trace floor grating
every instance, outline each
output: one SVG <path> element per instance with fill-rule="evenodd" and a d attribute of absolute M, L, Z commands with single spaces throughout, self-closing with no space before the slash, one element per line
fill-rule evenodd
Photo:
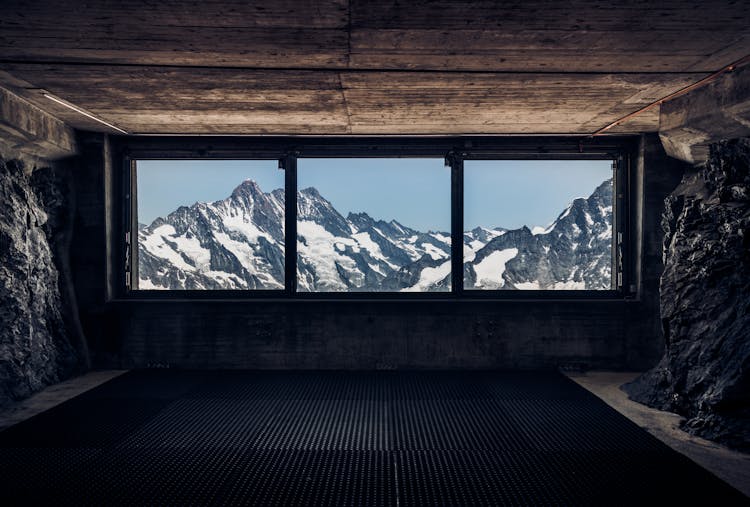
<path fill-rule="evenodd" d="M 141 370 L 128 373 L 0 433 L 0 479 L 4 505 L 52 504 L 61 505 L 346 505 L 400 506 L 415 505 L 641 505 L 662 501 L 671 504 L 748 505 L 748 499 L 683 456 L 676 453 L 566 377 L 550 372 L 302 372 Z"/>

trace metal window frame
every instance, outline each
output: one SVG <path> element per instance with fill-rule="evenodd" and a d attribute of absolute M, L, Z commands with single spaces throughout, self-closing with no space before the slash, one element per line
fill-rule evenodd
<path fill-rule="evenodd" d="M 635 169 L 638 137 L 606 136 L 594 138 L 562 137 L 335 137 L 154 137 L 118 136 L 113 138 L 113 167 L 122 167 L 114 203 L 121 217 L 116 242 L 108 247 L 119 250 L 118 283 L 115 300 L 213 300 L 320 301 L 343 300 L 391 301 L 430 300 L 458 301 L 591 300 L 632 298 L 631 286 L 633 258 L 631 237 L 631 176 Z M 296 261 L 297 158 L 383 158 L 442 157 L 451 168 L 451 291 L 438 293 L 366 292 L 296 292 Z M 613 239 L 613 280 L 619 283 L 610 290 L 465 290 L 463 276 L 463 165 L 465 160 L 593 160 L 614 160 Z M 141 159 L 251 159 L 278 160 L 285 171 L 285 210 L 295 210 L 294 214 L 285 212 L 285 286 L 283 290 L 266 289 L 248 290 L 145 290 L 132 288 L 133 277 L 137 277 L 137 189 L 134 183 L 135 161 Z"/>

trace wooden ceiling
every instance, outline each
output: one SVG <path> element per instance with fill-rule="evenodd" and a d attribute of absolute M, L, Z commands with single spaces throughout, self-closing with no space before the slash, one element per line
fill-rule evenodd
<path fill-rule="evenodd" d="M 750 1 L 661 1 L 523 0 L 519 1 L 333 0 L 275 0 L 266 2 L 174 0 L 24 1 L 4 0 L 0 22 L 0 84 L 77 128 L 109 132 L 109 128 L 43 97 L 49 92 L 131 133 L 340 135 L 357 134 L 587 134 L 750 54 Z M 619 126 L 613 132 L 632 133 L 658 130 L 658 107 Z"/>

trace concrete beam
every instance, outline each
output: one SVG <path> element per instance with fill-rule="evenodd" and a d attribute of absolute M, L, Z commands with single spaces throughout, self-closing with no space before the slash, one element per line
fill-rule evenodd
<path fill-rule="evenodd" d="M 77 150 L 75 131 L 62 121 L 4 88 L 0 88 L 0 144 L 6 150 L 13 152 L 17 151 L 37 159 L 56 160 L 76 154 Z"/>
<path fill-rule="evenodd" d="M 708 145 L 719 140 L 750 136 L 750 64 L 725 74 L 709 84 L 661 105 L 660 120 L 660 137 L 666 151 L 671 156 L 693 164 L 704 164 L 708 154 Z"/>

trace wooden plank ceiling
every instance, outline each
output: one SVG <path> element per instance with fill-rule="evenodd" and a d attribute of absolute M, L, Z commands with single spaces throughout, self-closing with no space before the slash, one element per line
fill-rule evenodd
<path fill-rule="evenodd" d="M 525 0 L 506 2 L 437 0 L 275 0 L 271 2 L 172 0 L 127 0 L 87 2 L 27 1 L 4 0 L 0 25 L 0 84 L 79 129 L 110 131 L 105 126 L 43 97 L 48 92 L 132 133 L 342 135 L 357 134 L 587 134 L 750 54 L 750 1 L 703 1 Z M 633 133 L 658 130 L 657 108 L 615 128 L 612 132 Z"/>

